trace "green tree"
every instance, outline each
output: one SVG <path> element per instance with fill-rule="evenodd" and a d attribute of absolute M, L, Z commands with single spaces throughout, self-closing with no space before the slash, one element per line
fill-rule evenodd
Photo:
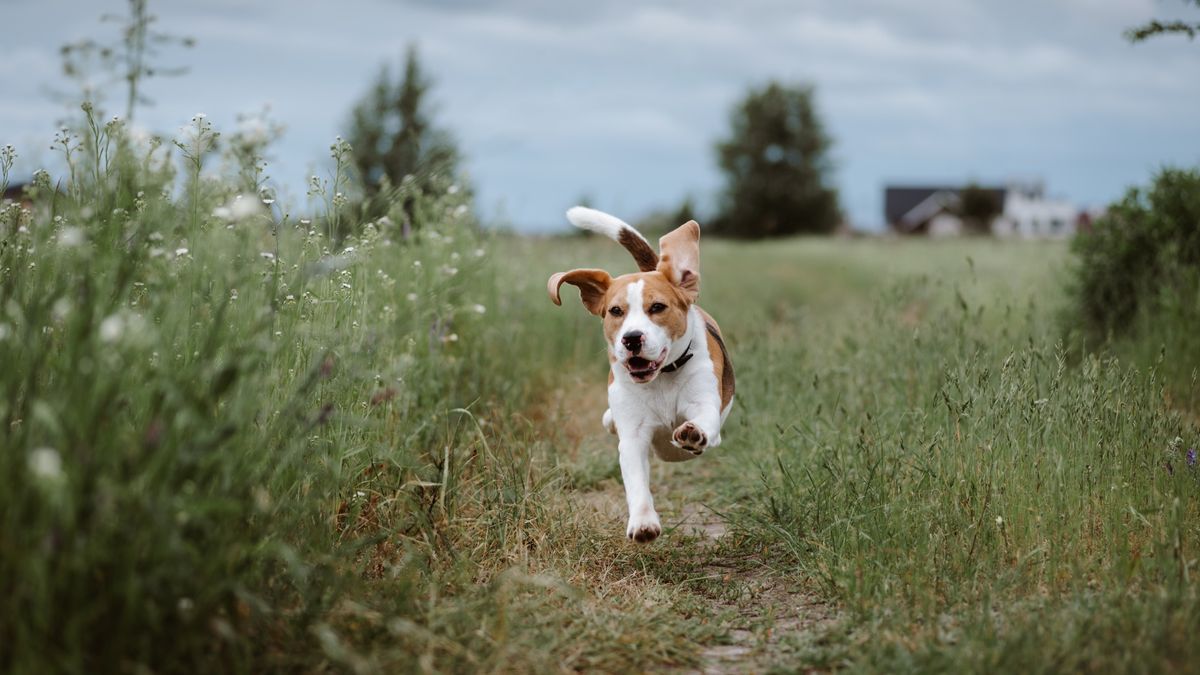
<path fill-rule="evenodd" d="M 347 139 L 353 149 L 353 159 L 369 211 L 374 201 L 393 186 L 399 186 L 406 181 L 414 181 L 417 193 L 430 194 L 440 191 L 447 175 L 454 176 L 458 173 L 459 152 L 449 133 L 434 124 L 428 96 L 433 83 L 424 71 L 415 46 L 410 46 L 407 52 L 402 75 L 396 81 L 385 63 L 368 93 L 353 107 Z M 406 214 L 411 218 L 411 209 L 405 207 Z"/>
<path fill-rule="evenodd" d="M 991 191 L 982 187 L 975 183 L 971 183 L 960 191 L 958 212 L 967 230 L 974 233 L 989 234 L 993 220 L 1002 213 L 1003 205 L 998 195 Z"/>
<path fill-rule="evenodd" d="M 717 232 L 739 237 L 767 237 L 803 233 L 828 233 L 836 228 L 841 219 L 837 191 L 828 184 L 832 165 L 827 153 L 832 143 L 814 109 L 814 89 L 810 86 L 785 86 L 772 82 L 763 88 L 751 91 L 732 111 L 730 136 L 717 145 L 718 163 L 727 178 L 720 213 L 715 222 Z"/>
<path fill-rule="evenodd" d="M 1200 32 L 1200 22 L 1192 23 L 1179 20 L 1164 21 L 1152 20 L 1145 24 L 1129 29 L 1125 32 L 1125 36 L 1132 42 L 1139 42 L 1157 36 L 1169 34 L 1185 34 L 1189 39 L 1194 39 Z M 1200 0 L 1183 0 L 1184 4 L 1193 4 L 1200 8 Z"/>

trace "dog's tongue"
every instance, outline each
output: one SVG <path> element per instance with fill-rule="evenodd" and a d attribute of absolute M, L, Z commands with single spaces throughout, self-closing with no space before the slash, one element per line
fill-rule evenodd
<path fill-rule="evenodd" d="M 631 367 L 636 370 L 643 370 L 649 367 L 652 362 L 640 357 L 631 357 L 628 362 Z"/>

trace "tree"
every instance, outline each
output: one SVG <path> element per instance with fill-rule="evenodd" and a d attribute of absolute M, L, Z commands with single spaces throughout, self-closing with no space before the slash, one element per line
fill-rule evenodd
<path fill-rule="evenodd" d="M 415 47 L 410 45 L 407 52 L 402 76 L 394 82 L 388 65 L 384 65 L 370 90 L 353 108 L 347 140 L 353 148 L 353 161 L 370 210 L 370 204 L 380 193 L 407 180 L 414 181 L 420 194 L 432 194 L 444 181 L 444 176 L 458 174 L 459 153 L 450 135 L 433 123 L 428 97 L 432 82 L 424 72 Z"/>
<path fill-rule="evenodd" d="M 841 220 L 836 190 L 828 185 L 832 165 L 827 155 L 831 141 L 814 109 L 812 86 L 787 87 L 773 82 L 761 89 L 753 90 L 731 112 L 731 136 L 717 145 L 718 162 L 726 178 L 720 213 L 715 224 L 717 232 L 740 237 L 765 237 L 804 233 L 828 233 L 836 228 Z"/>
<path fill-rule="evenodd" d="M 1127 30 L 1124 35 L 1132 42 L 1140 42 L 1155 36 L 1170 34 L 1185 34 L 1189 39 L 1194 39 L 1200 32 L 1200 22 L 1190 23 L 1179 20 L 1175 20 L 1164 22 L 1157 20 L 1152 20 L 1147 23 Z M 1183 0 L 1184 4 L 1194 4 L 1200 8 L 1200 0 Z"/>
<path fill-rule="evenodd" d="M 1003 211 L 1003 205 L 999 197 L 992 191 L 981 187 L 977 184 L 971 183 L 960 191 L 958 213 L 968 231 L 981 234 L 986 234 L 990 231 L 992 223 Z"/>

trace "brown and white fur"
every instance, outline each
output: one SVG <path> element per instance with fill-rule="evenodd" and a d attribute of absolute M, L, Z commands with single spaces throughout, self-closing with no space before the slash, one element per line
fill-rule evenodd
<path fill-rule="evenodd" d="M 616 277 L 601 269 L 577 269 L 552 275 L 547 283 L 552 302 L 561 306 L 560 289 L 564 282 L 578 287 L 585 308 L 602 319 L 610 364 L 608 393 L 609 407 L 601 418 L 605 428 L 619 437 L 619 457 L 629 513 L 626 536 L 639 542 L 653 541 L 662 531 L 649 486 L 649 455 L 651 448 L 663 461 L 688 461 L 721 444 L 721 428 L 730 410 L 734 393 L 734 372 L 718 325 L 696 302 L 700 293 L 699 225 L 691 220 L 660 239 L 658 255 L 639 232 L 613 215 L 577 206 L 566 213 L 575 226 L 600 233 L 620 242 L 633 256 L 641 271 Z"/>

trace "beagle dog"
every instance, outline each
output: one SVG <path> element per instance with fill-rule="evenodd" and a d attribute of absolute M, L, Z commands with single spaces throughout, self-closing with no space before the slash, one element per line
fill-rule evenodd
<path fill-rule="evenodd" d="M 721 428 L 731 408 L 734 392 L 733 368 L 720 330 L 714 319 L 695 304 L 700 293 L 699 225 L 691 220 L 661 238 L 657 255 L 643 236 L 622 220 L 597 210 L 577 206 L 566 213 L 574 226 L 610 237 L 630 251 L 640 271 L 616 277 L 601 269 L 576 269 L 551 275 L 547 291 L 555 305 L 561 305 L 560 290 L 564 283 L 578 287 L 583 304 L 590 313 L 602 318 L 610 365 L 608 392 L 609 406 L 601 418 L 605 428 L 618 436 L 619 459 L 628 507 L 627 537 L 641 543 L 655 540 L 662 530 L 649 487 L 649 456 L 651 448 L 664 461 L 688 461 L 721 444 Z"/>

